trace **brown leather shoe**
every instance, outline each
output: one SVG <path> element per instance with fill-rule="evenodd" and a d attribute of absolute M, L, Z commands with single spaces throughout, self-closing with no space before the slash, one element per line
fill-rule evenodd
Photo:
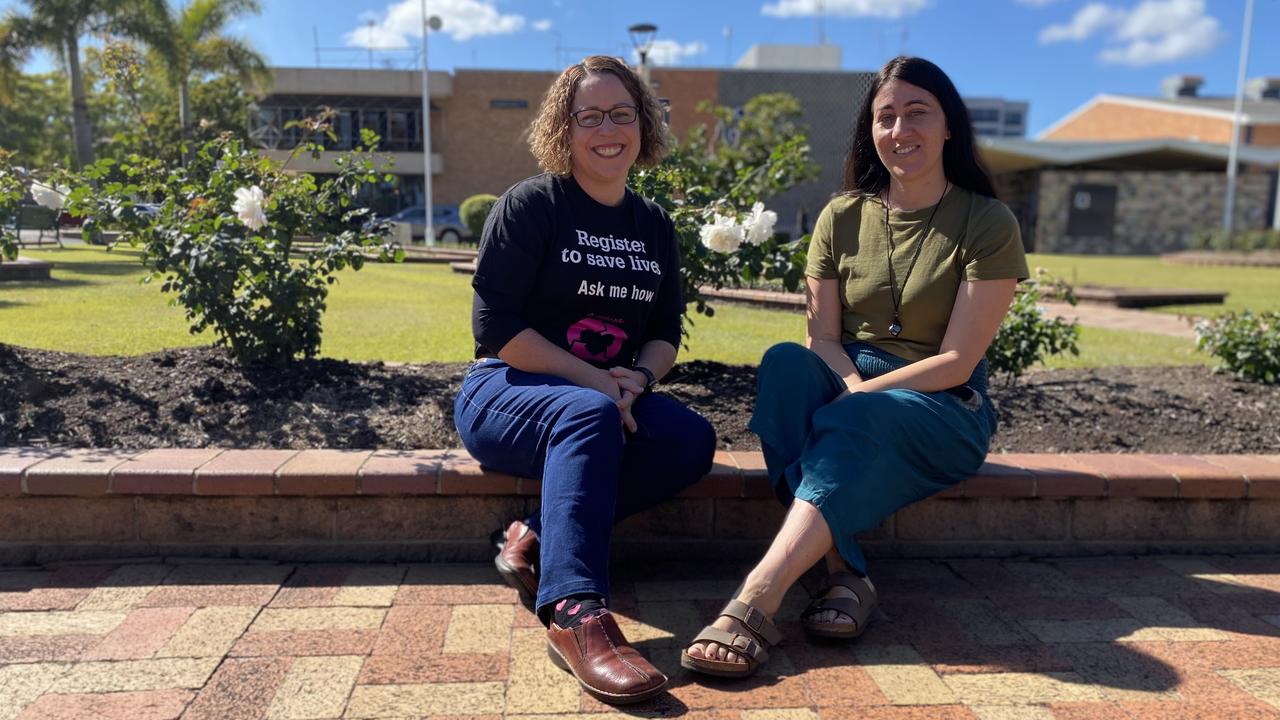
<path fill-rule="evenodd" d="M 505 545 L 493 562 L 506 583 L 518 591 L 521 601 L 530 608 L 535 604 L 538 588 L 538 581 L 536 568 L 540 553 L 540 544 L 537 536 L 523 521 L 517 520 L 510 524 L 505 533 Z"/>
<path fill-rule="evenodd" d="M 663 691 L 668 681 L 665 675 L 628 644 L 611 613 L 603 611 L 574 628 L 564 629 L 552 622 L 548 630 L 548 652 L 551 660 L 558 666 L 573 673 L 584 690 L 603 702 L 616 705 L 635 703 L 649 699 Z"/>

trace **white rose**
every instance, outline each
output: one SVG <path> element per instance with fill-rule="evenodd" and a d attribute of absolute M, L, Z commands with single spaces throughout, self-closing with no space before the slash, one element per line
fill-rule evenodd
<path fill-rule="evenodd" d="M 239 188 L 234 191 L 236 199 L 232 207 L 240 221 L 248 228 L 256 231 L 265 225 L 267 220 L 264 210 L 265 198 L 262 190 L 256 185 L 249 188 Z"/>
<path fill-rule="evenodd" d="M 746 224 L 746 243 L 756 246 L 760 245 L 772 237 L 777 220 L 777 212 L 766 210 L 763 202 L 756 202 L 751 209 L 751 214 Z"/>
<path fill-rule="evenodd" d="M 724 216 L 717 213 L 713 215 L 713 222 L 703 226 L 700 232 L 700 237 L 703 244 L 710 249 L 717 252 L 728 253 L 737 251 L 743 239 L 744 233 L 744 228 L 736 223 L 732 216 Z"/>
<path fill-rule="evenodd" d="M 64 187 L 57 188 L 37 182 L 34 182 L 31 187 L 31 193 L 36 202 L 40 205 L 53 210 L 59 210 L 63 207 L 66 195 L 69 193 L 69 189 Z"/>

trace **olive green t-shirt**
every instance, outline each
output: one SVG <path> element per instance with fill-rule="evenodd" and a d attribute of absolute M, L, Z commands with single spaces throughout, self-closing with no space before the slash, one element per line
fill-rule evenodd
<path fill-rule="evenodd" d="M 806 275 L 818 279 L 837 279 L 842 289 L 842 342 L 866 341 L 912 362 L 938 354 L 961 281 L 1027 278 L 1028 272 L 1017 220 L 1010 210 L 1000 201 L 953 186 L 941 201 L 926 238 L 925 229 L 934 206 L 908 211 L 888 210 L 879 198 L 842 196 L 830 201 L 817 220 L 808 253 Z M 889 330 L 894 314 L 888 267 L 889 236 L 886 232 L 886 216 L 895 249 L 892 255 L 896 284 L 892 292 L 901 293 L 900 334 L 895 338 Z M 911 260 L 919 246 L 919 257 L 904 286 Z"/>

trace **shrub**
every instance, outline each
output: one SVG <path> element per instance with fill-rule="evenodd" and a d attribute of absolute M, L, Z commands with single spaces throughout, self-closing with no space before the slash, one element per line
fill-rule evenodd
<path fill-rule="evenodd" d="M 1191 243 L 1192 248 L 1197 250 L 1253 252 L 1259 250 L 1280 250 L 1280 230 L 1275 229 L 1238 231 L 1228 234 L 1221 230 L 1201 229 L 1192 236 Z"/>
<path fill-rule="evenodd" d="M 1054 279 L 1042 269 L 1037 269 L 1035 276 L 1022 283 L 1009 310 L 986 353 L 991 374 L 1004 375 L 1006 382 L 1012 382 L 1033 365 L 1049 356 L 1069 352 L 1074 355 L 1079 355 L 1078 342 L 1080 330 L 1077 322 L 1067 322 L 1059 318 L 1047 318 L 1038 303 L 1046 297 L 1062 300 L 1074 305 L 1076 300 L 1070 286 L 1063 281 Z"/>
<path fill-rule="evenodd" d="M 808 235 L 792 242 L 769 231 L 777 215 L 765 210 L 762 202 L 816 176 L 816 168 L 810 160 L 806 129 L 799 122 L 801 106 L 793 96 L 783 93 L 759 95 L 745 103 L 740 113 L 723 106 L 698 108 L 714 115 L 724 127 L 734 126 L 735 143 L 715 137 L 700 125 L 655 168 L 633 170 L 629 183 L 637 192 L 661 205 L 673 219 L 681 254 L 682 291 L 687 305 L 708 316 L 715 314 L 700 291 L 702 287 L 737 287 L 760 280 L 778 280 L 788 291 L 796 291 L 802 282 Z M 750 236 L 752 227 L 764 235 Z M 771 217 L 762 222 L 761 214 Z"/>
<path fill-rule="evenodd" d="M 16 259 L 18 251 L 18 240 L 16 230 L 7 226 L 9 221 L 16 217 L 18 207 L 24 192 L 24 185 L 11 161 L 12 154 L 0 147 L 0 262 Z"/>
<path fill-rule="evenodd" d="M 1232 311 L 1211 320 L 1203 320 L 1196 324 L 1197 344 L 1199 349 L 1208 351 L 1219 359 L 1218 370 L 1228 370 L 1240 378 L 1270 384 L 1280 383 L 1280 313 L 1268 311 L 1255 314 L 1246 309 L 1238 315 Z"/>
<path fill-rule="evenodd" d="M 498 198 L 491 194 L 477 194 L 465 199 L 460 206 L 460 217 L 475 239 L 479 239 L 483 231 L 483 227 L 492 208 Z"/>
<path fill-rule="evenodd" d="M 193 334 L 212 327 L 218 343 L 227 346 L 239 362 L 282 364 L 299 356 L 314 357 L 319 349 L 328 288 L 343 268 L 361 269 L 367 252 L 385 261 L 403 259 L 402 249 L 384 241 L 388 226 L 369 222 L 369 209 L 353 207 L 353 200 L 364 186 L 385 178 L 375 168 L 371 151 L 377 136 L 366 132 L 359 148 L 335 161 L 339 172 L 320 183 L 310 174 L 286 172 L 282 166 L 227 135 L 204 144 L 186 167 L 166 167 L 158 160 L 131 156 L 118 163 L 105 159 L 86 169 L 71 194 L 71 211 L 88 218 L 89 231 L 107 221 L 121 228 L 120 241 L 143 248 L 142 260 L 151 270 L 143 282 L 163 277 L 162 290 L 174 293 L 173 303 L 183 306 Z M 295 240 L 305 235 L 315 243 L 296 258 Z M 139 200 L 161 198 L 158 209 L 141 211 Z M 319 157 L 320 145 L 308 144 L 297 149 Z"/>

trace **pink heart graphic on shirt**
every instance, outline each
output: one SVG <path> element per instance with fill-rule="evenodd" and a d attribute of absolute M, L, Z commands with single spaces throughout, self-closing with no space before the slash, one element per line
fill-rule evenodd
<path fill-rule="evenodd" d="M 590 361 L 607 361 L 613 359 L 620 351 L 627 335 L 621 328 L 596 318 L 583 318 L 571 326 L 567 333 L 569 348 L 577 357 Z"/>

